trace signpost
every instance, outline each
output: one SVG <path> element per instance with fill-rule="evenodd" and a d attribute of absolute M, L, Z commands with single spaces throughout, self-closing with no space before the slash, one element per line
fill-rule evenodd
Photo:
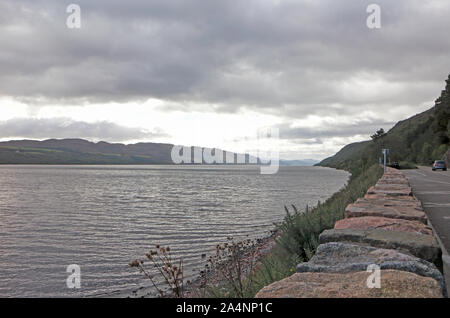
<path fill-rule="evenodd" d="M 382 153 L 384 156 L 384 171 L 386 171 L 386 158 L 389 153 L 389 149 L 382 149 Z"/>

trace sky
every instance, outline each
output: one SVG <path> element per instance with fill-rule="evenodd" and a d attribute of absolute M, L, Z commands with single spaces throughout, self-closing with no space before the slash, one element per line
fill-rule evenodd
<path fill-rule="evenodd" d="M 23 139 L 72 138 L 124 143 L 157 142 L 222 148 L 231 151 L 251 151 L 257 148 L 258 131 L 270 129 L 280 131 L 277 144 L 282 159 L 326 158 L 348 143 L 367 139 L 379 128 L 389 129 L 399 120 L 405 119 L 433 106 L 450 71 L 450 2 L 446 0 L 294 0 L 71 0 L 15 0 L 0 2 L 0 140 Z M 380 28 L 368 28 L 369 4 L 377 4 L 380 9 Z M 80 27 L 69 28 L 67 22 L 74 12 L 66 9 L 72 3 L 80 7 Z"/>

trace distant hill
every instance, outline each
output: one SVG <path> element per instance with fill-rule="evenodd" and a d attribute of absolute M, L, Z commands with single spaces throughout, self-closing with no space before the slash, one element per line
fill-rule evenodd
<path fill-rule="evenodd" d="M 319 160 L 311 159 L 301 159 L 299 160 L 280 160 L 279 162 L 280 166 L 312 166 L 317 163 L 319 162 Z"/>
<path fill-rule="evenodd" d="M 426 111 L 399 122 L 385 134 L 378 136 L 372 140 L 349 144 L 344 147 L 337 153 L 333 156 L 323 160 L 317 165 L 345 169 L 351 171 L 377 162 L 383 148 L 389 148 L 390 152 L 389 156 L 391 161 L 408 161 L 416 163 L 430 165 L 435 159 L 442 159 L 450 147 L 450 75 L 446 82 L 446 86 L 432 108 Z"/>
<path fill-rule="evenodd" d="M 45 141 L 27 140 L 17 140 L 4 142 L 0 142 L 0 164 L 173 164 L 171 157 L 172 144 L 156 143 L 139 143 L 126 145 L 118 143 L 109 143 L 101 141 L 96 143 L 81 139 L 50 139 Z M 193 159 L 194 149 L 205 149 L 198 147 L 191 147 L 191 157 Z M 249 162 L 249 156 L 245 155 L 246 164 Z M 236 158 L 236 154 L 232 155 Z"/>
<path fill-rule="evenodd" d="M 318 164 L 322 166 L 337 167 L 343 162 L 359 156 L 363 149 L 369 145 L 371 141 L 363 141 L 349 144 L 345 146 L 334 155 L 323 160 Z"/>

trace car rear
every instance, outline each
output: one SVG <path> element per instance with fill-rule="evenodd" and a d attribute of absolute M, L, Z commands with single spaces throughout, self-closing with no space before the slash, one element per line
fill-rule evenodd
<path fill-rule="evenodd" d="M 437 160 L 433 163 L 432 170 L 434 171 L 440 169 L 444 171 L 448 170 L 447 169 L 447 165 L 445 161 L 441 160 Z"/>

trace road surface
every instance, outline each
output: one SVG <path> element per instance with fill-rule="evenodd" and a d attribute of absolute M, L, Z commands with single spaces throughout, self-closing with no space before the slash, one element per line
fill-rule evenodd
<path fill-rule="evenodd" d="M 407 178 L 412 188 L 414 195 L 421 201 L 426 214 L 447 252 L 450 253 L 450 171 L 432 171 L 430 167 L 421 167 L 419 169 L 407 170 L 402 170 Z"/>

